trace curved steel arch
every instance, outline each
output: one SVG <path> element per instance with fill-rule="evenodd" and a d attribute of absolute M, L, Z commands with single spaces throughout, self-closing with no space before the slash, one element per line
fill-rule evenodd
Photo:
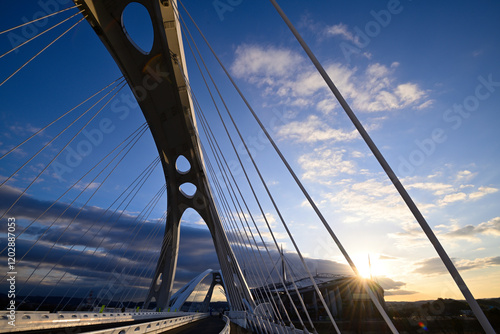
<path fill-rule="evenodd" d="M 211 233 L 221 268 L 226 284 L 226 295 L 233 310 L 246 310 L 245 301 L 249 301 L 252 308 L 255 304 L 224 231 L 207 181 L 192 104 L 183 74 L 187 74 L 180 28 L 171 0 L 74 0 L 119 67 L 135 95 L 151 131 L 160 156 L 167 185 L 167 209 L 166 228 L 159 259 L 152 284 L 147 298 L 146 305 L 154 298 L 158 307 L 165 308 L 169 301 L 174 279 L 178 255 L 179 233 L 181 216 L 188 207 L 197 211 L 206 223 Z M 139 49 L 131 41 L 123 27 L 122 16 L 124 9 L 132 2 L 142 4 L 147 10 L 151 18 L 154 34 L 153 46 L 150 52 L 146 53 Z M 184 156 L 192 166 L 188 172 L 177 171 L 175 164 L 179 156 Z M 188 196 L 179 189 L 183 183 L 190 183 L 197 187 L 194 196 Z"/>
<path fill-rule="evenodd" d="M 201 283 L 208 275 L 212 274 L 212 281 L 206 296 L 203 302 L 203 312 L 208 312 L 208 307 L 212 296 L 213 290 L 216 285 L 221 285 L 226 292 L 226 289 L 222 275 L 221 270 L 216 270 L 208 269 L 194 278 L 183 287 L 174 294 L 172 296 L 169 303 L 170 310 L 180 310 L 186 301 L 192 293 Z"/>

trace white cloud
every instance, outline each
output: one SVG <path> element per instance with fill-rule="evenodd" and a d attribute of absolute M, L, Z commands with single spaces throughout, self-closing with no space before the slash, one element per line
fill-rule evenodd
<path fill-rule="evenodd" d="M 302 107 L 308 107 L 316 105 L 321 112 L 331 112 L 337 104 L 333 102 L 332 96 L 324 81 L 314 67 L 299 54 L 289 49 L 269 46 L 249 45 L 243 44 L 236 49 L 234 62 L 230 68 L 236 77 L 242 78 L 265 89 L 266 95 L 280 100 L 279 103 L 286 103 Z M 346 99 L 350 99 L 352 107 L 357 111 L 366 112 L 376 112 L 402 109 L 407 107 L 414 108 L 421 108 L 431 104 L 425 100 L 427 93 L 415 83 L 398 83 L 394 73 L 399 64 L 395 62 L 388 66 L 377 63 L 369 64 L 364 71 L 337 63 L 324 64 L 325 69 Z M 338 34 L 342 33 L 342 25 L 332 30 Z"/>
<path fill-rule="evenodd" d="M 231 67 L 231 71 L 238 77 L 244 77 L 261 76 L 269 78 L 275 76 L 287 76 L 290 74 L 290 70 L 295 68 L 303 60 L 301 56 L 287 49 L 281 48 L 281 49 L 270 46 L 266 47 L 245 44 L 238 46 L 235 52 L 236 58 Z"/>
<path fill-rule="evenodd" d="M 408 189 L 416 188 L 419 189 L 432 191 L 434 195 L 439 196 L 453 192 L 454 190 L 453 186 L 450 184 L 441 183 L 429 182 L 415 182 L 417 183 L 412 183 L 407 186 Z"/>
<path fill-rule="evenodd" d="M 474 173 L 468 170 L 461 170 L 463 171 L 459 171 L 456 176 L 456 180 L 460 182 L 467 182 L 474 178 L 477 174 L 478 173 Z"/>
<path fill-rule="evenodd" d="M 458 193 L 449 194 L 447 195 L 442 199 L 439 202 L 440 205 L 446 205 L 454 202 L 466 200 L 467 196 L 466 194 L 462 192 L 458 192 Z"/>
<path fill-rule="evenodd" d="M 500 217 L 496 217 L 488 221 L 481 223 L 476 226 L 472 225 L 467 225 L 463 227 L 456 227 L 451 230 L 444 235 L 447 237 L 452 238 L 456 238 L 467 239 L 471 241 L 478 241 L 476 235 L 485 235 L 500 236 Z"/>
<path fill-rule="evenodd" d="M 278 128 L 277 135 L 279 139 L 293 140 L 298 142 L 313 143 L 321 141 L 331 141 L 335 142 L 346 141 L 350 141 L 358 137 L 356 130 L 350 132 L 346 132 L 340 129 L 334 129 L 329 126 L 318 117 L 311 114 L 305 121 L 294 121 L 282 126 Z"/>
<path fill-rule="evenodd" d="M 345 174 L 353 174 L 357 171 L 354 162 L 347 160 L 343 160 L 345 150 L 335 150 L 324 148 L 316 148 L 310 153 L 302 155 L 298 160 L 301 167 L 305 172 L 302 177 L 305 179 L 321 183 L 331 183 L 331 178 L 332 178 L 342 173 Z"/>
<path fill-rule="evenodd" d="M 412 83 L 407 83 L 405 84 L 401 84 L 396 87 L 395 93 L 400 99 L 402 101 L 409 104 L 414 102 L 418 100 L 424 96 L 425 94 L 416 84 Z"/>
<path fill-rule="evenodd" d="M 339 36 L 343 39 L 351 41 L 358 45 L 359 41 L 359 38 L 349 31 L 348 26 L 342 23 L 339 23 L 339 24 L 331 26 L 327 26 L 325 29 L 325 34 L 328 36 Z"/>
<path fill-rule="evenodd" d="M 97 188 L 99 187 L 101 183 L 97 182 L 87 183 L 89 182 L 85 182 L 83 183 L 79 183 L 73 188 L 80 190 L 84 190 L 84 189 L 88 190 L 92 190 Z"/>
<path fill-rule="evenodd" d="M 330 193 L 322 195 L 328 200 L 328 205 L 338 209 L 345 214 L 344 222 L 349 223 L 361 222 L 368 223 L 394 223 L 399 225 L 403 222 L 413 220 L 410 212 L 406 207 L 394 188 L 392 184 L 388 181 L 381 181 L 374 178 L 361 182 L 352 180 L 341 182 L 336 188 L 340 187 L 343 189 L 335 193 Z"/>
<path fill-rule="evenodd" d="M 477 258 L 473 260 L 463 259 L 452 259 L 457 269 L 460 271 L 479 269 L 500 265 L 500 255 L 495 257 L 491 257 Z M 447 273 L 446 267 L 445 267 L 440 258 L 435 257 L 416 262 L 414 265 L 418 267 L 413 272 L 424 275 L 439 275 Z"/>
<path fill-rule="evenodd" d="M 485 195 L 494 193 L 498 191 L 500 189 L 490 187 L 486 187 L 482 186 L 478 188 L 478 191 L 474 192 L 469 194 L 469 198 L 474 200 L 485 196 Z"/>
<path fill-rule="evenodd" d="M 474 185 L 466 182 L 470 182 L 478 173 L 467 170 L 461 170 L 454 173 L 449 172 L 445 173 L 438 172 L 423 178 L 421 177 L 415 177 L 403 179 L 407 189 L 416 189 L 431 193 L 435 198 L 430 200 L 430 202 L 442 207 L 455 203 L 462 202 L 468 202 L 479 199 L 487 195 L 498 192 L 499 189 L 492 187 Z M 444 182 L 428 182 L 429 179 L 436 180 L 441 180 Z M 450 176 L 444 176 L 448 174 Z"/>

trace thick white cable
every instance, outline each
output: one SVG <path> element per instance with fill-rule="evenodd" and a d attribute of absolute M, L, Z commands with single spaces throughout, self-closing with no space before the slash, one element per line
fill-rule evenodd
<path fill-rule="evenodd" d="M 282 217 L 280 212 L 257 166 L 250 153 L 248 148 L 230 113 L 229 115 L 240 137 L 250 158 L 256 169 L 260 179 L 269 196 L 274 207 L 277 212 L 284 227 L 298 254 L 301 261 L 309 276 L 318 296 L 320 299 L 328 315 L 330 320 L 338 333 L 340 332 L 330 311 L 316 283 L 311 274 L 309 269 L 302 256 L 300 251 L 297 246 L 293 237 Z M 221 62 L 199 28 L 182 3 L 180 2 L 186 12 L 209 47 L 221 66 L 224 70 L 246 103 L 250 110 L 251 108 L 239 89 L 238 88 Z M 305 305 L 302 306 L 305 308 Z"/>
<path fill-rule="evenodd" d="M 241 240 L 242 238 L 240 234 L 240 231 L 234 224 L 232 228 L 226 227 L 226 229 L 230 232 L 232 231 L 231 235 L 233 235 L 234 244 L 236 245 L 239 250 L 240 254 L 242 254 L 240 260 L 243 260 L 243 263 L 250 262 L 248 259 L 248 255 L 244 248 L 246 248 L 244 241 Z M 208 158 L 207 160 L 209 169 L 211 171 L 215 183 L 218 188 L 217 190 L 222 198 L 227 202 L 224 206 L 224 200 L 222 205 L 225 209 L 226 212 L 231 210 L 227 208 L 229 206 L 225 197 L 223 193 L 220 185 L 215 176 L 215 172 Z M 259 317 L 258 320 L 265 328 L 266 322 L 269 327 L 269 319 L 266 319 Z M 262 292 L 259 288 L 256 293 L 260 295 L 262 300 L 264 300 Z M 228 213 L 226 214 L 230 217 L 233 216 Z M 232 219 L 228 219 L 229 223 Z M 255 273 L 251 270 L 253 275 Z M 243 244 L 243 246 L 240 245 Z"/>

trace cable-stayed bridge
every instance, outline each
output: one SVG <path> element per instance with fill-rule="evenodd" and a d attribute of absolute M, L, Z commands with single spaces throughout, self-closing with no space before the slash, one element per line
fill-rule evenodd
<path fill-rule="evenodd" d="M 7 232 L 1 253 L 8 266 L 4 279 L 12 294 L 22 298 L 10 298 L 2 318 L 3 332 L 60 331 L 112 333 L 161 333 L 194 323 L 205 332 L 213 326 L 206 321 L 219 322 L 211 330 L 227 334 L 233 322 L 255 333 L 317 332 L 316 322 L 327 322 L 331 332 L 340 333 L 350 329 L 342 315 L 348 303 L 359 317 L 376 318 L 382 331 L 399 333 L 384 305 L 383 291 L 376 282 L 363 279 L 352 259 L 317 205 L 208 41 L 181 2 L 165 0 L 114 1 L 95 0 L 75 0 L 74 5 L 63 8 L 56 2 L 51 3 L 51 13 L 2 32 L 6 33 L 38 24 L 52 16 L 63 17 L 54 25 L 21 42 L 1 57 L 16 51 L 60 25 L 68 25 L 67 29 L 40 49 L 35 55 L 9 73 L 0 85 L 6 87 L 19 72 L 29 70 L 31 62 L 80 25 L 89 23 L 123 75 L 88 96 L 29 136 L 19 139 L 19 144 L 3 153 L 2 160 L 23 154 L 41 142 L 41 146 L 19 160 L 18 168 L 3 180 L 5 207 L 1 217 Z M 352 271 L 350 275 L 323 277 L 314 271 L 303 254 L 276 198 L 269 186 L 238 123 L 193 36 L 197 32 L 210 55 L 217 62 L 295 183 L 315 216 Z M 485 331 L 490 334 L 494 331 L 452 262 L 415 204 L 327 73 L 275 1 L 271 2 L 290 29 L 390 179 L 444 263 Z M 180 222 L 187 210 L 196 213 L 208 228 L 220 270 L 206 269 L 173 294 L 178 262 L 182 260 Z M 126 118 L 128 100 L 118 100 L 119 94 L 126 86 L 131 90 L 145 120 L 80 175 L 71 174 L 82 160 L 104 141 L 104 135 L 113 132 L 115 124 L 102 117 L 95 128 L 99 114 L 109 109 Z M 131 182 L 119 173 L 135 146 L 149 130 L 158 153 Z M 56 178 L 72 178 L 70 184 L 61 188 L 59 197 L 47 199 L 32 220 L 26 220 L 24 210 L 34 203 L 31 191 L 51 172 Z M 191 86 L 187 72 L 185 48 L 191 52 L 213 105 L 216 121 L 208 117 Z M 153 40 L 148 44 L 134 38 L 125 21 L 135 11 L 146 11 Z M 296 264 L 289 264 L 279 245 L 273 221 L 269 219 L 262 203 L 264 197 L 269 201 L 293 249 Z M 164 180 L 144 207 L 138 210 L 134 200 L 157 168 L 162 171 Z M 107 199 L 102 185 L 113 178 L 121 192 L 106 209 L 96 208 L 94 199 Z M 213 319 L 210 300 L 219 285 L 228 305 L 223 319 Z M 36 171 L 21 189 L 8 183 L 25 176 L 25 167 Z M 84 270 L 91 267 L 103 276 L 89 282 Z M 208 288 L 207 293 L 186 303 L 200 289 L 203 281 Z M 233 162 L 243 176 L 243 183 L 235 179 Z M 40 301 L 33 298 L 43 289 L 46 293 Z M 47 135 L 49 129 L 60 127 L 60 133 Z M 237 159 L 228 161 L 226 149 Z M 164 215 L 155 219 L 159 207 Z M 154 257 L 147 251 L 156 246 Z M 161 246 L 152 242 L 162 239 Z M 66 160 L 60 164 L 64 151 Z M 53 302 L 51 296 L 61 296 Z"/>

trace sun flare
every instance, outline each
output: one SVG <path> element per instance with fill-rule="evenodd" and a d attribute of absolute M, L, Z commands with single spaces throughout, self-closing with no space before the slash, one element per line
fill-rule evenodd
<path fill-rule="evenodd" d="M 387 276 L 388 274 L 387 269 L 384 264 L 379 258 L 379 254 L 359 254 L 355 256 L 354 255 L 353 260 L 356 266 L 361 277 L 368 279 L 371 279 L 378 276 Z"/>

